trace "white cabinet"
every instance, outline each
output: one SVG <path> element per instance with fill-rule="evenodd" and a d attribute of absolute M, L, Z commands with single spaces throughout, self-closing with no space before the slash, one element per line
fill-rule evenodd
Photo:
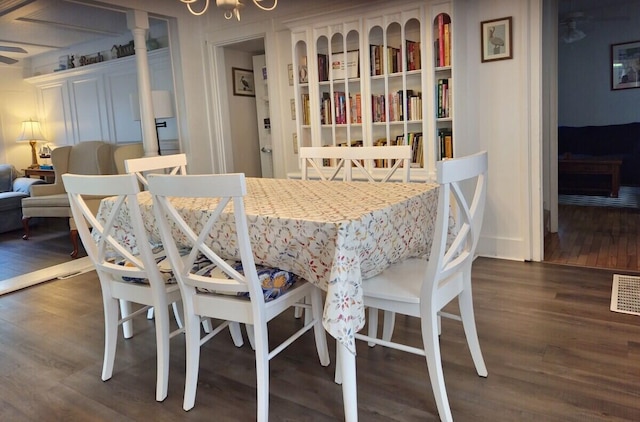
<path fill-rule="evenodd" d="M 69 145 L 88 140 L 104 140 L 115 143 L 125 143 L 141 141 L 142 137 L 140 122 L 134 120 L 130 102 L 130 94 L 137 92 L 137 72 L 135 55 L 96 64 L 25 79 L 36 87 L 36 91 L 39 114 L 51 143 L 57 145 Z M 172 72 L 168 48 L 151 51 L 148 55 L 152 89 L 174 91 Z M 160 138 L 175 141 L 177 134 L 175 121 L 167 122 L 167 128 L 162 128 Z"/>
<path fill-rule="evenodd" d="M 363 14 L 361 9 L 354 8 L 352 13 L 345 13 L 338 17 L 319 18 L 291 23 L 294 70 L 294 84 L 298 146 L 341 146 L 348 147 L 404 144 L 413 145 L 412 178 L 432 178 L 435 171 L 435 161 L 442 158 L 440 137 L 453 132 L 453 102 L 452 53 L 453 39 L 451 3 L 439 1 L 404 4 Z M 446 64 L 439 59 L 445 55 L 443 31 L 447 23 Z M 442 98 L 446 100 L 447 114 L 443 114 Z"/>

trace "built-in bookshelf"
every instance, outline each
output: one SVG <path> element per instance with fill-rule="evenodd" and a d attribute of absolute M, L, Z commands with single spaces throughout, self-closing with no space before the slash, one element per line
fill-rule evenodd
<path fill-rule="evenodd" d="M 453 129 L 453 109 L 452 102 L 453 98 L 452 57 L 451 51 L 452 45 L 452 22 L 450 14 L 442 12 L 436 15 L 433 20 L 433 60 L 435 72 L 434 78 L 435 86 L 435 114 L 437 159 L 445 159 L 454 157 Z"/>
<path fill-rule="evenodd" d="M 297 139 L 298 147 L 313 146 L 342 146 L 346 147 L 396 145 L 411 145 L 414 155 L 411 166 L 425 177 L 433 176 L 435 161 L 454 154 L 453 138 L 452 75 L 452 23 L 450 3 L 438 1 L 409 4 L 363 15 L 358 9 L 338 19 L 329 16 L 324 23 L 321 18 L 308 22 L 291 22 L 293 63 L 297 75 L 294 79 Z M 371 165 L 375 167 L 386 163 L 374 161 Z"/>

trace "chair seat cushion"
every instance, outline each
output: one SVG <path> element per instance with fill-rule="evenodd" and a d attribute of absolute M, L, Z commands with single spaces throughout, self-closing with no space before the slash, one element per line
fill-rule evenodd
<path fill-rule="evenodd" d="M 37 207 L 61 207 L 70 208 L 68 196 L 65 192 L 61 194 L 59 194 L 40 196 L 34 196 L 26 198 L 22 201 L 22 208 Z"/>
<path fill-rule="evenodd" d="M 299 277 L 293 273 L 276 268 L 258 265 L 256 265 L 257 272 L 262 288 L 265 302 L 273 300 L 279 297 L 287 291 L 296 281 Z M 209 261 L 202 260 L 203 265 L 195 274 L 206 276 L 211 276 L 221 278 L 230 278 L 214 264 Z M 239 273 L 244 274 L 241 262 L 227 262 Z M 219 293 L 213 290 L 198 287 L 198 291 L 209 293 Z M 237 294 L 240 296 L 249 297 L 249 292 L 242 292 Z"/>
<path fill-rule="evenodd" d="M 256 265 L 258 276 L 261 283 L 265 301 L 274 300 L 286 292 L 296 281 L 298 276 L 292 273 L 276 268 Z M 200 255 L 194 264 L 192 271 L 199 275 L 221 278 L 230 278 L 220 269 L 203 255 Z M 162 277 L 167 284 L 175 284 L 177 281 L 174 275 L 169 261 L 163 248 L 159 247 L 153 250 L 155 260 Z M 132 277 L 122 277 L 121 281 L 128 282 L 148 284 L 148 279 Z M 241 262 L 231 261 L 225 261 L 230 265 L 238 272 L 243 273 Z M 119 265 L 133 267 L 134 265 L 128 260 L 122 258 L 114 261 Z M 211 289 L 198 288 L 198 291 L 206 293 L 219 293 Z M 249 292 L 242 292 L 237 295 L 248 297 Z M 187 251 L 181 251 L 185 254 L 182 258 L 186 260 L 186 255 Z"/>

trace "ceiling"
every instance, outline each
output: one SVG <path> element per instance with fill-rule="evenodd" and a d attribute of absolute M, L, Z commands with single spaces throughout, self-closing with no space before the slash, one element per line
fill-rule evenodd
<path fill-rule="evenodd" d="M 27 53 L 0 51 L 0 55 L 19 60 L 28 57 L 108 37 L 118 38 L 128 32 L 125 12 L 109 5 L 92 0 L 0 0 L 0 47 L 21 47 Z M 624 5 L 636 0 L 609 0 L 605 8 L 601 0 L 559 0 L 558 4 L 560 17 L 577 10 L 587 15 L 605 19 L 611 15 L 624 14 Z M 262 43 L 249 43 L 234 45 L 233 48 L 254 52 L 265 49 Z M 1 62 L 0 66 L 7 66 Z"/>
<path fill-rule="evenodd" d="M 4 56 L 19 60 L 28 57 L 86 42 L 107 37 L 118 37 L 128 32 L 125 13 L 96 3 L 90 3 L 73 0 L 0 0 L 0 46 L 20 47 L 28 53 L 10 52 L 0 52 Z"/>

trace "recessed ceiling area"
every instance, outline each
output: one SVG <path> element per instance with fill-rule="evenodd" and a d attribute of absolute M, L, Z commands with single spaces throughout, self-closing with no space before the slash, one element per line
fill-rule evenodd
<path fill-rule="evenodd" d="M 63 49 L 75 45 L 109 37 L 117 38 L 128 32 L 125 12 L 97 3 L 89 3 L 72 0 L 9 0 L 0 2 L 0 47 L 21 47 L 27 53 L 12 51 L 0 51 L 2 56 L 17 60 L 59 49 Z"/>

